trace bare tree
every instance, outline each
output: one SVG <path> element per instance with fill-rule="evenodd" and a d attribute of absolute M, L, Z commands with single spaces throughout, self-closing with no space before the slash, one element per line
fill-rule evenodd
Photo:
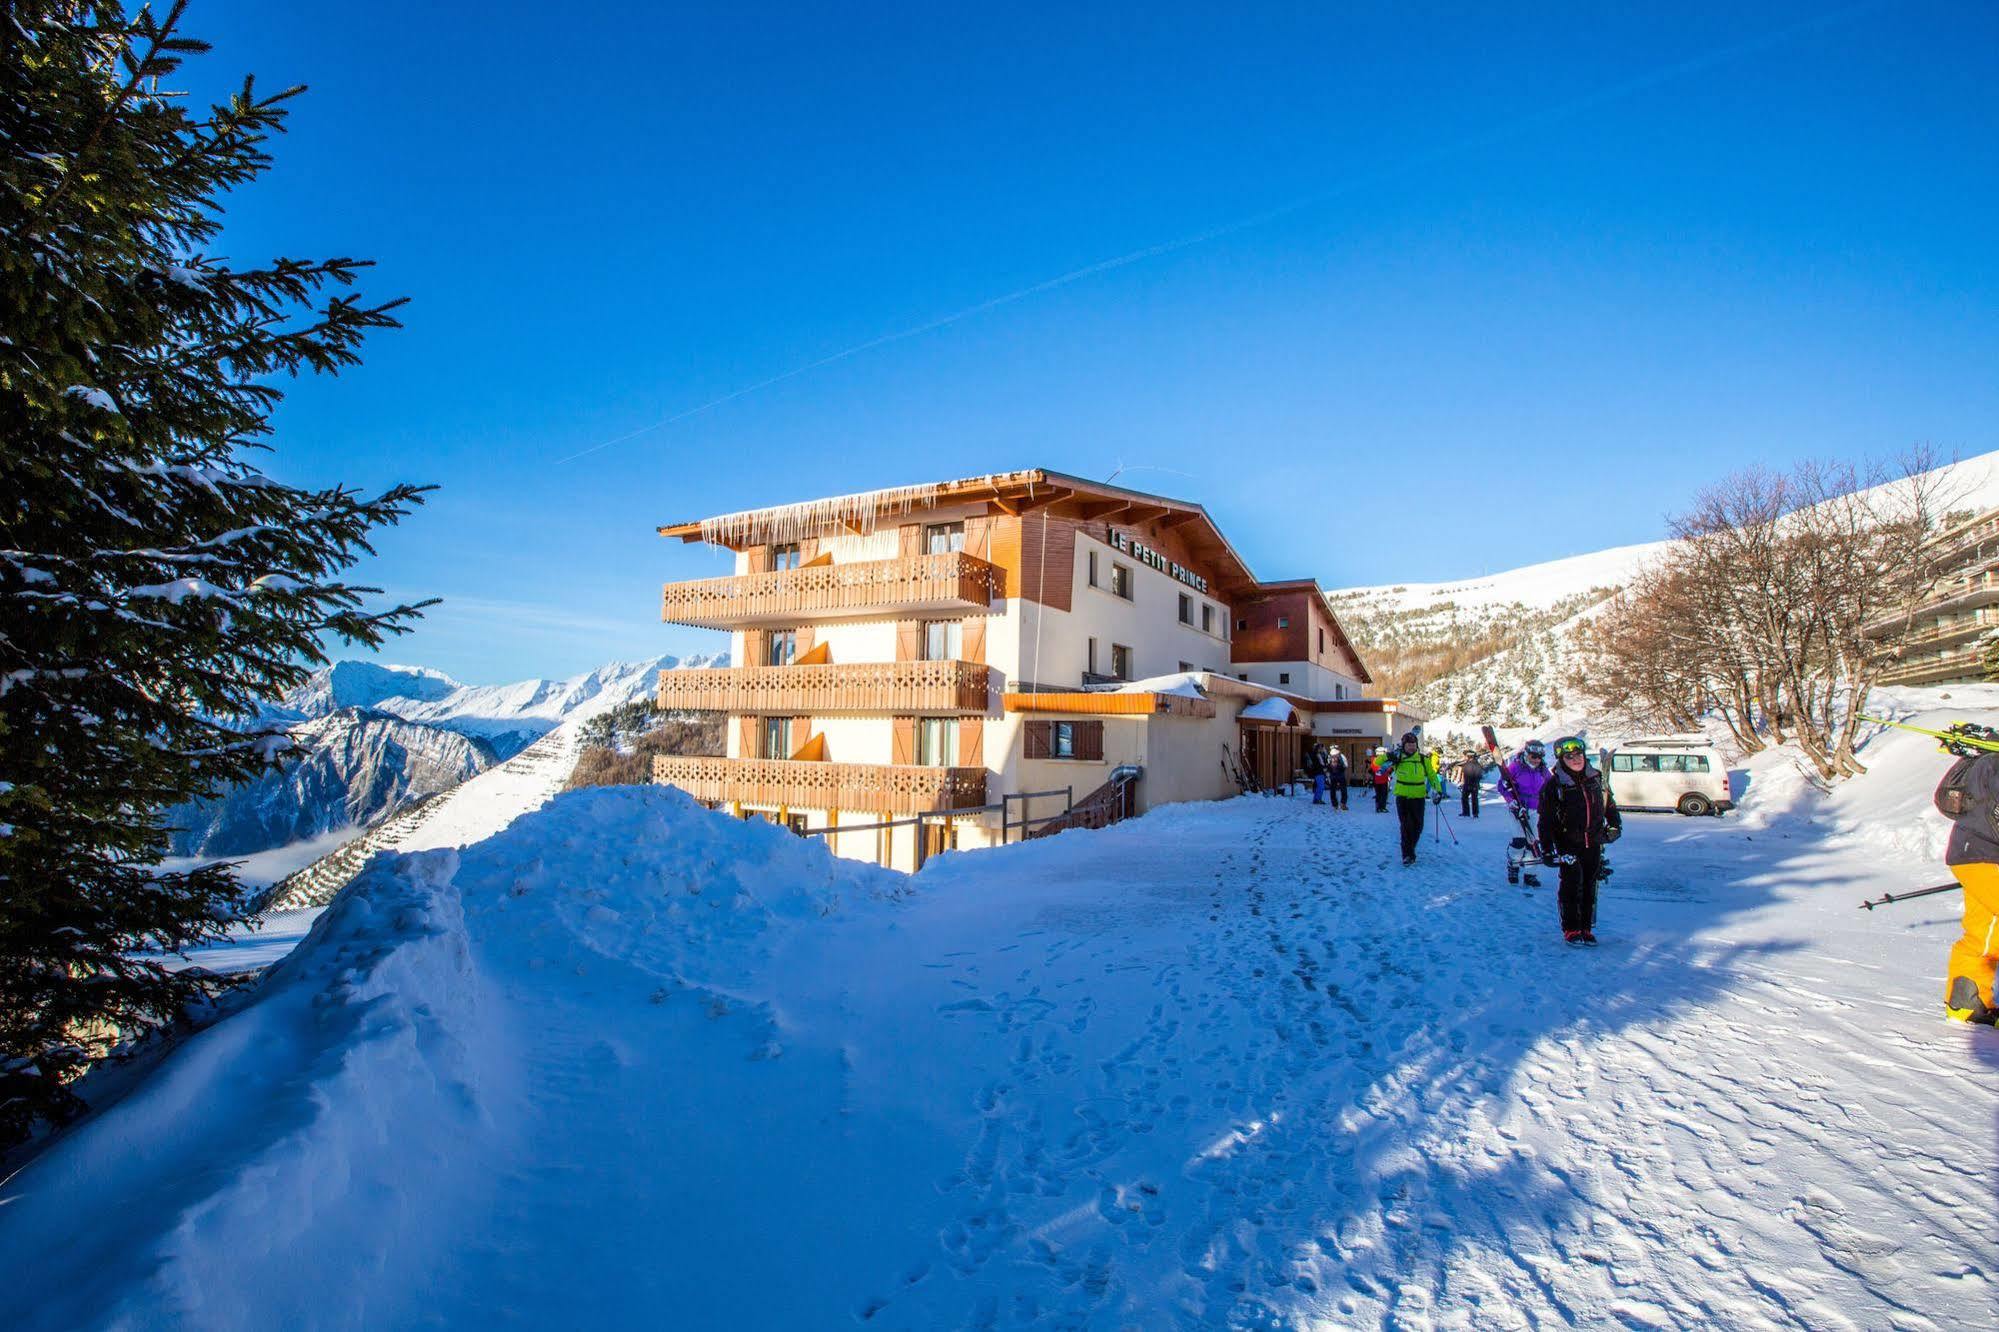
<path fill-rule="evenodd" d="M 1864 771 L 1853 745 L 1868 693 L 1893 657 L 1895 640 L 1942 581 L 1953 548 L 1943 525 L 1965 492 L 1927 447 L 1899 458 L 1894 474 L 1844 464 L 1807 462 L 1784 474 L 1753 467 L 1703 491 L 1671 524 L 1676 541 L 1597 619 L 1588 639 L 1589 686 L 1631 721 L 1689 729 L 1705 716 L 1723 721 L 1746 753 L 1794 740 L 1821 777 L 1830 780 Z"/>

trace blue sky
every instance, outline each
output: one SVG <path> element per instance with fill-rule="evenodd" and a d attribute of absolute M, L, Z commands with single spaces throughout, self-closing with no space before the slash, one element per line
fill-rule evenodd
<path fill-rule="evenodd" d="M 358 371 L 294 386 L 280 412 L 276 472 L 304 482 L 434 481 L 443 489 L 361 572 L 402 595 L 447 598 L 425 627 L 387 652 L 477 682 L 573 673 L 608 659 L 713 648 L 713 637 L 656 623 L 658 583 L 723 571 L 723 556 L 654 536 L 658 523 L 771 502 L 1032 465 L 1104 477 L 1205 502 L 1258 573 L 1341 585 L 1468 575 L 1662 535 L 1665 516 L 1702 484 L 1750 461 L 1881 456 L 1921 440 L 1969 456 L 1999 445 L 1999 5 L 1799 5 L 904 7 L 349 5 L 337 10 L 195 0 L 187 29 L 215 45 L 182 82 L 206 96 L 248 71 L 265 84 L 308 83 L 269 177 L 231 201 L 224 252 L 243 263 L 275 253 L 374 257 L 369 294 L 410 296 L 404 330 L 376 337 Z"/>

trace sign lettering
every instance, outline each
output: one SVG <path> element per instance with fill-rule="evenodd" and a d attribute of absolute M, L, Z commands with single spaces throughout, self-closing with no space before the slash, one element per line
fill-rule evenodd
<path fill-rule="evenodd" d="M 1135 560 L 1158 570 L 1206 595 L 1209 584 L 1204 576 L 1182 565 L 1129 534 L 1114 528 L 1106 528 L 1106 542 L 1111 548 L 1128 555 Z"/>

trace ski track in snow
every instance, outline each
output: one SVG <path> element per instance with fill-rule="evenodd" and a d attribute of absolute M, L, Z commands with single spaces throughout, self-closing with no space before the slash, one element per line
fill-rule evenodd
<path fill-rule="evenodd" d="M 507 1075 L 490 1078 L 456 1152 L 396 1202 L 407 1251 L 363 1299 L 336 1292 L 276 1307 L 308 1325 L 984 1328 L 1961 1328 L 1989 1323 L 1999 1262 L 1990 1231 L 1999 1063 L 1990 1034 L 1944 1025 L 1935 1012 L 1941 938 L 1872 955 L 1853 911 L 1852 866 L 1780 836 L 1749 836 L 1732 821 L 1632 816 L 1600 907 L 1600 949 L 1560 944 L 1552 888 L 1507 888 L 1499 872 L 1507 819 L 1450 820 L 1463 845 L 1425 838 L 1416 868 L 1399 866 L 1393 817 L 1256 797 L 1162 810 L 1116 828 L 941 859 L 913 881 L 914 895 L 775 930 L 760 911 L 706 917 L 692 936 L 666 883 L 651 897 L 606 886 L 650 854 L 573 831 L 567 852 L 536 842 L 531 863 L 458 873 L 470 951 Z M 552 899 L 538 874 L 594 856 Z M 465 1221 L 425 1237 L 424 1211 Z"/>

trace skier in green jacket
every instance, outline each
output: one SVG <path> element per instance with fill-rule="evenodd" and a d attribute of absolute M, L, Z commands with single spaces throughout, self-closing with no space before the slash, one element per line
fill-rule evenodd
<path fill-rule="evenodd" d="M 1435 755 L 1420 752 L 1418 735 L 1411 730 L 1403 735 L 1399 750 L 1386 761 L 1390 778 L 1390 787 L 1395 798 L 1401 834 L 1402 863 L 1406 866 L 1415 864 L 1415 850 L 1424 826 L 1424 805 L 1429 801 L 1442 799 L 1443 783 Z"/>

